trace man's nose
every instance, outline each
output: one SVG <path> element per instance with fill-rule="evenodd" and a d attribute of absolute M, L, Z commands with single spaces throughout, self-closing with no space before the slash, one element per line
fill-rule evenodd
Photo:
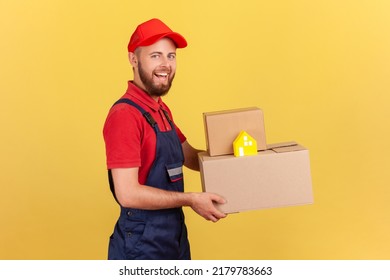
<path fill-rule="evenodd" d="M 169 67 L 171 66 L 171 62 L 168 57 L 162 56 L 161 62 L 161 66 Z"/>

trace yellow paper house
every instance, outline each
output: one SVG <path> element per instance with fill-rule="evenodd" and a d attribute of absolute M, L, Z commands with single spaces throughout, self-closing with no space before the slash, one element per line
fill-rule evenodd
<path fill-rule="evenodd" d="M 234 141 L 233 144 L 234 155 L 237 157 L 252 155 L 257 155 L 257 141 L 246 132 L 245 131 L 241 131 L 240 133 Z"/>

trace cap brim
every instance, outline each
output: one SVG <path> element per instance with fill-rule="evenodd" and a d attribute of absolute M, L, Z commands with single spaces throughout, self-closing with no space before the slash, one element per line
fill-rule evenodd
<path fill-rule="evenodd" d="M 163 38 L 168 38 L 172 40 L 175 44 L 177 48 L 184 48 L 187 46 L 187 42 L 183 36 L 178 33 L 174 32 L 168 32 L 170 33 L 166 33 L 158 34 L 147 39 L 141 42 L 140 42 L 130 50 L 128 51 L 133 52 L 134 52 L 137 47 L 153 45 L 152 44 Z"/>

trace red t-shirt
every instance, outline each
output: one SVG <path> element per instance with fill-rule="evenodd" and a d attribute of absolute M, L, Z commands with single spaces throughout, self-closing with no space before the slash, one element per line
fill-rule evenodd
<path fill-rule="evenodd" d="M 137 108 L 128 104 L 120 103 L 111 108 L 108 114 L 103 130 L 103 134 L 106 148 L 107 169 L 139 167 L 139 180 L 140 184 L 145 184 L 150 169 L 155 159 L 156 145 L 156 135 L 154 130 Z M 150 113 L 157 123 L 160 131 L 167 131 L 172 129 L 162 110 L 166 110 L 173 121 L 172 115 L 166 104 L 159 98 L 157 102 L 141 89 L 136 86 L 129 80 L 127 92 L 122 97 L 133 101 Z M 175 124 L 177 134 L 182 144 L 187 139 Z"/>

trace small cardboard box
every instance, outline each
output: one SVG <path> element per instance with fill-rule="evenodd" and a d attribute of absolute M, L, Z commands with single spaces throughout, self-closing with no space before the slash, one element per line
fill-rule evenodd
<path fill-rule="evenodd" d="M 199 153 L 199 159 L 203 191 L 216 193 L 222 196 L 227 200 L 226 204 L 218 205 L 218 208 L 225 213 L 232 213 L 250 210 L 298 205 L 309 204 L 313 204 L 313 200 L 309 154 L 309 150 L 294 142 L 270 145 L 267 150 L 258 152 L 258 155 L 239 157 L 231 155 L 212 157 L 205 152 Z"/>
<path fill-rule="evenodd" d="M 233 143 L 234 141 L 241 131 L 245 131 L 255 139 L 257 143 L 257 150 L 263 150 L 267 149 L 264 124 L 264 119 L 262 110 L 256 107 L 251 107 L 249 108 L 236 109 L 214 112 L 204 113 L 203 115 L 206 139 L 207 150 L 210 156 L 216 156 L 220 155 L 233 154 Z"/>

